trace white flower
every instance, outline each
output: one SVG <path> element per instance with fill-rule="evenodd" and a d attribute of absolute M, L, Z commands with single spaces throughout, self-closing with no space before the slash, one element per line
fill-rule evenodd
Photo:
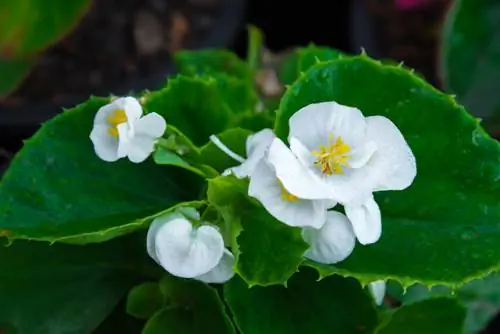
<path fill-rule="evenodd" d="M 261 159 L 263 158 L 275 136 L 271 129 L 264 129 L 249 136 L 246 141 L 246 146 L 247 160 L 233 152 L 216 137 L 213 135 L 209 138 L 213 143 L 229 156 L 241 163 L 239 166 L 233 167 L 226 170 L 223 174 L 224 175 L 234 174 L 236 177 L 241 178 L 249 177 Z"/>
<path fill-rule="evenodd" d="M 179 211 L 161 216 L 155 219 L 148 230 L 147 239 L 147 249 L 150 256 L 170 274 L 179 277 L 196 279 L 208 283 L 224 283 L 233 277 L 234 257 L 230 251 L 225 248 L 223 238 L 217 228 L 203 223 L 199 226 L 193 227 L 192 223 Z"/>
<path fill-rule="evenodd" d="M 344 260 L 351 254 L 355 246 L 355 237 L 350 223 L 346 216 L 336 211 L 328 211 L 326 218 L 326 222 L 320 229 L 308 228 L 304 228 L 302 232 L 303 239 L 309 244 L 309 248 L 304 255 L 305 257 L 320 263 L 329 264 L 333 264 Z"/>
<path fill-rule="evenodd" d="M 377 280 L 379 281 L 375 281 L 368 284 L 368 288 L 374 300 L 377 305 L 381 305 L 383 303 L 385 295 L 386 289 L 386 284 L 384 280 Z"/>
<path fill-rule="evenodd" d="M 138 163 L 143 161 L 153 152 L 156 141 L 162 136 L 166 129 L 166 123 L 162 116 L 156 113 L 150 113 L 142 117 L 143 111 L 139 102 L 134 97 L 122 97 L 100 108 L 97 112 L 95 116 L 90 138 L 93 143 L 95 151 L 99 158 L 105 161 L 110 162 L 116 161 L 121 158 L 127 157 L 131 162 Z"/>
<path fill-rule="evenodd" d="M 248 137 L 246 142 L 247 160 L 238 156 L 228 148 L 213 135 L 211 139 L 222 151 L 242 163 L 238 166 L 230 168 L 223 173 L 223 175 L 233 174 L 239 178 L 250 177 L 249 189 L 248 194 L 253 197 L 259 200 L 269 213 L 278 220 L 290 226 L 299 227 L 312 227 L 319 228 L 326 222 L 326 213 L 327 209 L 335 206 L 336 202 L 329 200 L 304 200 L 290 194 L 281 184 L 275 173 L 273 168 L 266 163 L 267 152 L 270 145 L 276 137 L 271 129 L 264 129 Z"/>
<path fill-rule="evenodd" d="M 372 195 L 373 191 L 400 190 L 407 188 L 416 176 L 416 165 L 414 156 L 399 130 L 389 119 L 381 116 L 364 117 L 358 109 L 340 105 L 335 102 L 323 102 L 306 106 L 294 114 L 289 120 L 290 130 L 289 136 L 290 150 L 280 139 L 274 139 L 269 149 L 268 162 L 274 167 L 277 176 L 288 191 L 300 198 L 315 200 L 320 199 L 331 199 L 344 205 L 349 219 L 353 225 L 355 234 L 361 244 L 375 243 L 380 238 L 381 224 L 380 211 Z"/>

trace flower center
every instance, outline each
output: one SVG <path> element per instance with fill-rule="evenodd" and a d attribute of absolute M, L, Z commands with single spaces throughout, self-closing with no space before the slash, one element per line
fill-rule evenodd
<path fill-rule="evenodd" d="M 281 195 L 282 199 L 286 201 L 293 202 L 297 201 L 299 198 L 296 196 L 288 192 L 285 188 L 280 180 L 278 178 L 278 184 L 280 185 L 281 191 Z"/>
<path fill-rule="evenodd" d="M 319 150 L 311 152 L 317 157 L 315 164 L 321 168 L 321 172 L 329 176 L 333 174 L 342 174 L 343 172 L 342 168 L 349 165 L 347 161 L 350 157 L 350 156 L 346 154 L 350 152 L 350 146 L 345 143 L 341 137 L 337 137 L 335 141 L 328 146 L 320 146 Z"/>
<path fill-rule="evenodd" d="M 125 111 L 122 109 L 117 109 L 112 112 L 106 119 L 108 123 L 111 127 L 108 130 L 108 132 L 111 136 L 118 137 L 118 133 L 117 126 L 128 121 Z"/>

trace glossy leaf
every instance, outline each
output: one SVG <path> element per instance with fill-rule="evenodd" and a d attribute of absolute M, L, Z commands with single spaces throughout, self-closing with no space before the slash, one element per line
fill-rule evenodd
<path fill-rule="evenodd" d="M 464 307 L 459 304 L 455 299 L 442 297 L 430 299 L 403 306 L 394 311 L 390 319 L 385 326 L 376 331 L 377 334 L 398 334 L 402 333 L 409 334 L 436 333 L 450 334 L 461 333 L 466 313 Z"/>
<path fill-rule="evenodd" d="M 239 278 L 234 278 L 224 286 L 224 293 L 225 299 L 232 312 L 235 323 L 242 333 L 249 334 L 294 334 L 313 333 L 317 334 L 344 333 L 372 333 L 377 323 L 377 316 L 370 298 L 362 289 L 359 282 L 351 278 L 342 278 L 338 276 L 332 276 L 317 282 L 317 274 L 306 268 L 302 268 L 300 273 L 294 275 L 289 281 L 287 286 L 259 287 L 248 288 L 247 284 Z"/>
<path fill-rule="evenodd" d="M 2 245 L 0 249 L 0 262 L 2 269 L 0 277 L 0 322 L 13 328 L 17 334 L 61 334 L 65 333 L 84 334 L 91 333 L 103 321 L 138 278 L 141 272 L 149 273 L 150 264 L 143 245 L 143 239 L 132 235 L 105 243 L 84 246 L 86 247 L 59 244 L 53 245 L 43 242 L 16 241 L 12 246 L 6 247 Z"/>
<path fill-rule="evenodd" d="M 179 167 L 187 170 L 196 174 L 200 176 L 205 177 L 205 173 L 201 170 L 191 165 L 187 162 L 181 157 L 177 154 L 162 147 L 158 147 L 154 154 L 154 160 L 156 164 L 163 165 L 167 165 Z"/>
<path fill-rule="evenodd" d="M 156 282 L 147 282 L 136 286 L 128 293 L 126 307 L 127 313 L 139 319 L 148 319 L 154 315 L 159 310 L 163 307 L 163 297 L 161 293 L 159 284 Z"/>
<path fill-rule="evenodd" d="M 223 73 L 232 76 L 242 78 L 247 78 L 251 75 L 249 66 L 246 62 L 242 60 L 235 54 L 230 51 L 221 49 L 204 49 L 195 51 L 187 50 L 183 50 L 175 54 L 175 63 L 179 72 L 184 75 L 211 75 Z"/>
<path fill-rule="evenodd" d="M 6 96 L 15 90 L 30 71 L 32 64 L 32 59 L 5 59 L 0 57 L 0 73 L 2 73 L 0 80 L 0 99 Z"/>
<path fill-rule="evenodd" d="M 46 1 L 40 0 L 17 1 L 1 0 L 0 3 L 0 54 L 7 57 L 20 58 L 27 55 L 31 55 L 47 47 L 61 38 L 75 26 L 89 7 L 91 0 L 76 0 L 72 1 L 58 0 L 53 0 L 48 7 Z"/>
<path fill-rule="evenodd" d="M 193 178 L 193 174 L 174 167 L 158 166 L 150 159 L 140 164 L 134 164 L 125 159 L 112 163 L 103 162 L 96 155 L 89 137 L 95 112 L 109 100 L 93 98 L 87 102 L 67 111 L 48 122 L 29 140 L 13 160 L 0 185 L 0 233 L 12 240 L 17 238 L 78 243 L 101 242 L 145 227 L 150 221 L 148 217 L 193 197 L 199 190 L 201 178 Z"/>
<path fill-rule="evenodd" d="M 211 141 L 201 148 L 200 153 L 200 161 L 204 164 L 209 165 L 221 173 L 228 168 L 239 165 L 241 162 L 236 161 L 225 153 L 212 142 Z M 239 128 L 233 128 L 216 135 L 217 138 L 232 151 L 244 158 L 246 157 L 246 138 L 253 133 L 251 131 Z"/>
<path fill-rule="evenodd" d="M 159 91 L 153 92 L 145 96 L 145 108 L 151 112 L 156 112 L 162 115 L 167 121 L 192 140 L 195 145 L 204 145 L 208 140 L 210 135 L 224 131 L 229 125 L 233 113 L 221 94 L 218 89 L 218 83 L 214 78 L 206 77 L 198 77 L 194 78 L 183 76 L 178 76 L 169 79 L 167 86 L 163 89 Z"/>
<path fill-rule="evenodd" d="M 500 70 L 500 29 L 497 24 L 500 19 L 500 4 L 495 0 L 456 0 L 448 15 L 444 27 L 441 65 L 444 82 L 446 87 L 457 96 L 458 100 L 464 104 L 472 114 L 481 117 L 491 116 L 500 112 L 500 97 L 496 89 Z"/>
<path fill-rule="evenodd" d="M 146 324 L 142 332 L 144 334 L 157 334 L 182 333 L 199 334 L 210 333 L 231 334 L 235 333 L 234 328 L 228 316 L 226 315 L 224 306 L 218 295 L 216 290 L 200 282 L 193 280 L 183 280 L 175 278 L 169 276 L 163 279 L 160 284 L 161 290 L 167 303 L 164 308 L 156 313 Z"/>
<path fill-rule="evenodd" d="M 335 266 L 319 266 L 323 276 L 333 272 L 356 277 L 366 282 L 380 279 L 393 278 L 408 286 L 417 280 L 425 284 L 441 283 L 458 286 L 465 280 L 475 276 L 484 276 L 500 264 L 500 231 L 498 224 L 500 213 L 498 202 L 500 195 L 500 148 L 498 143 L 490 138 L 473 118 L 449 96 L 438 91 L 422 80 L 402 68 L 380 64 L 363 55 L 320 64 L 311 69 L 286 92 L 279 109 L 275 128 L 277 135 L 285 139 L 288 134 L 288 118 L 302 107 L 314 102 L 333 101 L 359 108 L 365 116 L 380 115 L 387 117 L 397 125 L 415 154 L 418 168 L 417 176 L 411 187 L 403 191 L 378 192 L 375 197 L 381 208 L 383 223 L 382 237 L 377 243 L 367 246 L 357 246 L 350 258 Z"/>
<path fill-rule="evenodd" d="M 318 46 L 311 44 L 306 47 L 296 49 L 286 56 L 280 65 L 277 72 L 279 78 L 282 83 L 288 85 L 292 84 L 300 77 L 301 73 L 305 72 L 314 65 L 320 61 L 326 61 L 340 58 L 343 54 L 339 51 L 331 48 Z"/>
<path fill-rule="evenodd" d="M 485 327 L 488 322 L 500 311 L 500 276 L 497 274 L 493 274 L 483 279 L 478 279 L 467 283 L 454 292 L 450 289 L 444 286 L 435 286 L 430 289 L 422 285 L 418 284 L 413 285 L 404 292 L 402 288 L 394 282 L 388 285 L 388 292 L 397 299 L 405 303 L 409 303 L 426 299 L 430 297 L 445 296 L 450 297 L 455 296 L 467 309 L 467 316 L 465 322 L 465 334 L 475 334 Z"/>
<path fill-rule="evenodd" d="M 253 86 L 253 77 L 249 65 L 235 54 L 227 50 L 217 49 L 205 49 L 196 51 L 186 50 L 178 52 L 175 56 L 175 63 L 180 74 L 191 77 L 196 76 L 210 77 L 215 79 L 219 92 L 224 98 L 224 100 L 233 112 L 237 113 L 250 111 L 254 110 L 258 100 L 256 92 Z"/>
<path fill-rule="evenodd" d="M 261 205 L 246 196 L 246 185 L 242 187 L 242 181 L 231 176 L 214 178 L 210 180 L 207 194 L 209 203 L 220 209 L 225 215 L 226 221 L 230 216 L 237 221 L 228 221 L 226 223 L 236 225 L 237 236 L 235 235 L 237 245 L 233 249 L 237 256 L 235 267 L 238 274 L 250 285 L 258 285 L 265 286 L 277 284 L 284 284 L 297 270 L 302 261 L 302 257 L 308 246 L 303 240 L 300 229 L 290 227 L 274 219 Z"/>

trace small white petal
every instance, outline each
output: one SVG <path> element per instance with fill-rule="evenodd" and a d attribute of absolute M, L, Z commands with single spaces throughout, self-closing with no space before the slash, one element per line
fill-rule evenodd
<path fill-rule="evenodd" d="M 221 284 L 226 282 L 230 280 L 235 274 L 233 269 L 235 260 L 234 256 L 229 250 L 225 249 L 223 256 L 217 266 L 207 273 L 199 276 L 195 277 L 195 279 L 207 283 L 212 283 Z"/>
<path fill-rule="evenodd" d="M 303 237 L 310 247 L 303 256 L 320 263 L 329 264 L 333 264 L 344 260 L 351 254 L 355 246 L 355 237 L 350 223 L 346 216 L 338 212 L 332 211 L 327 212 L 327 218 L 326 222 L 321 229 L 306 228 L 302 232 Z"/>
<path fill-rule="evenodd" d="M 119 98 L 112 103 L 118 107 L 117 109 L 121 109 L 124 110 L 127 117 L 128 121 L 129 122 L 133 123 L 141 117 L 143 113 L 142 107 L 137 99 L 133 98 L 135 97 L 125 97 Z"/>
<path fill-rule="evenodd" d="M 250 176 L 257 165 L 264 157 L 275 136 L 271 129 L 264 129 L 254 134 L 249 136 L 246 141 L 246 148 L 247 158 L 241 165 L 234 167 L 230 168 L 222 173 L 223 175 L 234 174 L 238 178 L 244 178 Z"/>
<path fill-rule="evenodd" d="M 292 116 L 289 121 L 290 129 L 289 137 L 295 137 L 311 151 L 319 149 L 321 146 L 330 142 L 333 136 L 342 138 L 344 142 L 353 147 L 363 142 L 365 133 L 366 125 L 365 119 L 361 112 L 356 108 L 341 105 L 332 101 L 312 104 L 302 108 L 294 114 Z"/>
<path fill-rule="evenodd" d="M 313 171 L 300 162 L 288 147 L 279 139 L 275 137 L 269 149 L 267 159 L 268 163 L 275 169 L 276 175 L 290 193 L 304 199 L 335 199 L 332 195 L 333 191 L 328 185 L 315 175 Z"/>
<path fill-rule="evenodd" d="M 118 139 L 109 135 L 108 130 L 109 127 L 105 125 L 97 125 L 93 127 L 90 136 L 90 138 L 93 144 L 96 155 L 101 159 L 108 162 L 114 162 L 125 155 L 118 155 L 118 148 L 119 144 Z"/>
<path fill-rule="evenodd" d="M 415 157 L 398 128 L 387 118 L 380 116 L 367 117 L 367 140 L 373 141 L 377 146 L 377 150 L 370 161 L 369 166 L 373 171 L 370 177 L 375 184 L 374 187 L 375 191 L 388 190 L 402 190 L 410 186 L 417 174 Z"/>
<path fill-rule="evenodd" d="M 108 128 L 109 126 L 107 119 L 115 110 L 120 109 L 117 105 L 113 103 L 109 103 L 99 108 L 94 118 L 94 126 L 101 125 L 106 125 Z"/>
<path fill-rule="evenodd" d="M 159 264 L 158 258 L 156 254 L 156 236 L 160 227 L 172 220 L 177 219 L 181 219 L 184 217 L 180 213 L 174 212 L 162 216 L 157 218 L 151 223 L 147 233 L 147 238 L 146 236 L 147 244 L 147 251 L 149 255 L 153 260 Z"/>
<path fill-rule="evenodd" d="M 149 136 L 154 138 L 158 138 L 162 136 L 166 130 L 167 125 L 165 119 L 160 115 L 156 113 L 150 113 L 141 118 L 136 122 L 135 127 L 136 134 L 140 134 Z"/>
<path fill-rule="evenodd" d="M 382 231 L 381 214 L 379 207 L 372 195 L 363 205 L 345 205 L 344 207 L 347 216 L 351 222 L 355 234 L 359 242 L 364 245 L 375 243 L 379 240 Z"/>
<path fill-rule="evenodd" d="M 127 156 L 132 163 L 138 163 L 142 162 L 148 158 L 154 150 L 155 144 L 157 140 L 151 137 L 142 135 L 137 135 L 132 138 L 127 147 Z"/>
<path fill-rule="evenodd" d="M 332 201 L 295 199 L 291 201 L 284 198 L 283 190 L 275 173 L 271 167 L 261 160 L 252 174 L 250 180 L 248 194 L 260 201 L 266 210 L 274 217 L 278 220 L 290 226 L 299 227 L 312 227 L 319 228 L 325 223 L 327 206 L 334 204 Z"/>
<path fill-rule="evenodd" d="M 375 302 L 377 305 L 381 305 L 383 303 L 385 295 L 386 288 L 386 284 L 384 280 L 378 280 L 380 281 L 375 281 L 368 284 L 368 288 L 373 297 Z"/>
<path fill-rule="evenodd" d="M 175 276 L 186 278 L 193 278 L 207 273 L 214 268 L 220 261 L 224 252 L 224 242 L 222 236 L 217 229 L 211 226 L 204 225 L 194 229 L 189 221 L 184 218 L 177 218 L 162 225 L 157 231 L 155 240 L 156 254 L 159 262 L 164 269 Z"/>

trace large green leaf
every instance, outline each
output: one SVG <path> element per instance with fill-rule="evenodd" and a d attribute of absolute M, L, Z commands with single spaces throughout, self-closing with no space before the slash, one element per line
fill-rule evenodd
<path fill-rule="evenodd" d="M 320 61 L 325 61 L 337 59 L 341 57 L 342 53 L 335 49 L 310 44 L 306 47 L 297 48 L 285 57 L 280 65 L 279 65 L 277 73 L 280 80 L 283 84 L 289 85 L 293 83 L 305 72 L 311 67 Z"/>
<path fill-rule="evenodd" d="M 465 322 L 465 334 L 475 334 L 485 327 L 488 322 L 500 311 L 500 276 L 495 273 L 483 279 L 477 279 L 467 283 L 454 292 L 450 289 L 444 286 L 434 286 L 430 289 L 420 284 L 413 285 L 404 291 L 399 285 L 394 282 L 388 283 L 388 293 L 404 303 L 409 303 L 426 299 L 430 297 L 443 296 L 451 297 L 454 296 L 467 308 L 467 316 Z"/>
<path fill-rule="evenodd" d="M 196 51 L 186 50 L 178 52 L 175 56 L 175 63 L 180 74 L 188 76 L 201 76 L 214 78 L 218 87 L 219 93 L 223 95 L 225 101 L 233 112 L 240 112 L 253 111 L 257 103 L 258 99 L 257 94 L 253 86 L 253 77 L 249 65 L 235 54 L 227 50 L 215 49 L 205 49 Z"/>
<path fill-rule="evenodd" d="M 29 72 L 32 65 L 32 59 L 5 59 L 0 56 L 0 73 L 2 73 L 0 80 L 0 99 L 6 96 L 10 93 L 15 90 Z"/>
<path fill-rule="evenodd" d="M 235 330 L 229 318 L 226 314 L 225 308 L 216 290 L 203 283 L 193 280 L 179 279 L 169 276 L 161 280 L 160 285 L 161 290 L 166 303 L 164 308 L 159 311 L 149 319 L 142 332 L 144 334 L 167 334 L 171 333 L 176 334 L 180 333 L 199 334 L 209 333 L 226 334 L 234 334 Z"/>
<path fill-rule="evenodd" d="M 171 124 L 193 141 L 194 145 L 203 145 L 208 141 L 210 135 L 221 132 L 227 128 L 233 115 L 231 109 L 224 99 L 224 95 L 220 93 L 217 80 L 210 77 L 188 77 L 180 75 L 179 76 L 170 78 L 166 87 L 159 91 L 151 93 L 145 96 L 145 108 L 149 111 L 161 114 L 166 120 L 167 124 Z"/>
<path fill-rule="evenodd" d="M 308 246 L 303 240 L 300 229 L 290 227 L 276 220 L 257 202 L 247 197 L 246 192 L 246 184 L 242 187 L 242 181 L 230 176 L 223 176 L 209 180 L 208 195 L 209 202 L 221 210 L 225 216 L 226 222 L 237 226 L 234 230 L 239 233 L 236 237 L 237 246 L 233 248 L 237 256 L 235 267 L 236 272 L 250 285 L 258 285 L 265 286 L 277 284 L 284 284 L 297 270 L 302 261 L 302 257 Z"/>
<path fill-rule="evenodd" d="M 352 276 L 368 281 L 379 279 L 393 278 L 407 285 L 417 280 L 426 284 L 439 283 L 458 285 L 474 276 L 484 276 L 500 263 L 500 228 L 498 224 L 500 217 L 500 148 L 497 142 L 491 139 L 471 116 L 449 96 L 438 91 L 403 68 L 379 64 L 363 55 L 319 64 L 312 68 L 287 91 L 282 100 L 278 113 L 275 128 L 277 135 L 285 139 L 288 134 L 288 118 L 301 107 L 320 101 L 334 101 L 359 108 L 366 116 L 381 115 L 389 118 L 399 127 L 415 155 L 418 168 L 417 177 L 411 187 L 404 191 L 376 193 L 376 199 L 381 208 L 383 223 L 382 237 L 377 243 L 369 246 L 357 246 L 350 258 L 335 266 L 321 266 L 322 275 L 334 272 Z"/>
<path fill-rule="evenodd" d="M 316 334 L 329 333 L 355 334 L 372 333 L 377 323 L 377 316 L 370 298 L 362 289 L 359 282 L 351 278 L 342 278 L 338 276 L 334 276 L 318 281 L 315 273 L 310 269 L 302 268 L 300 273 L 293 276 L 289 281 L 286 287 L 281 286 L 248 288 L 247 284 L 239 278 L 234 278 L 224 286 L 224 296 L 233 314 L 236 325 L 244 334 L 295 334 L 312 333 Z"/>
<path fill-rule="evenodd" d="M 442 297 L 425 300 L 403 306 L 396 310 L 389 321 L 383 327 L 376 331 L 377 334 L 399 334 L 403 333 L 408 334 L 436 333 L 443 334 L 461 334 L 466 313 L 464 307 L 458 304 L 455 299 Z"/>
<path fill-rule="evenodd" d="M 149 220 L 144 218 L 166 209 L 186 199 L 193 199 L 199 189 L 199 180 L 186 171 L 173 167 L 155 165 L 152 159 L 140 164 L 134 164 L 125 159 L 114 163 L 108 163 L 101 160 L 95 155 L 89 136 L 92 126 L 93 118 L 98 108 L 110 100 L 91 98 L 89 101 L 63 113 L 45 124 L 25 145 L 13 160 L 0 185 L 0 232 L 11 240 L 19 238 L 52 241 L 62 241 L 80 243 L 104 241 L 146 226 Z"/>
<path fill-rule="evenodd" d="M 500 112 L 500 96 L 497 90 L 497 84 L 500 73 L 500 27 L 498 23 L 500 19 L 500 3 L 495 0 L 457 0 L 448 15 L 443 31 L 442 69 L 444 82 L 447 88 L 456 94 L 458 99 L 469 109 L 472 114 L 482 117 L 491 116 L 495 113 Z"/>
<path fill-rule="evenodd" d="M 32 54 L 48 46 L 60 38 L 75 26 L 79 20 L 87 10 L 90 4 L 91 0 L 75 0 L 71 1 L 61 0 L 52 0 L 49 5 L 45 0 L 30 0 L 20 1 L 0 0 L 0 55 L 12 57 L 20 57 Z"/>
<path fill-rule="evenodd" d="M 0 246 L 0 263 L 2 267 L 0 274 L 0 323 L 7 324 L 15 329 L 16 334 L 86 334 L 90 333 L 103 321 L 138 278 L 140 272 L 149 273 L 150 263 L 145 255 L 144 235 L 132 235 L 105 243 L 82 246 L 65 245 L 59 244 L 51 245 L 45 242 L 19 241 L 8 247 Z"/>

